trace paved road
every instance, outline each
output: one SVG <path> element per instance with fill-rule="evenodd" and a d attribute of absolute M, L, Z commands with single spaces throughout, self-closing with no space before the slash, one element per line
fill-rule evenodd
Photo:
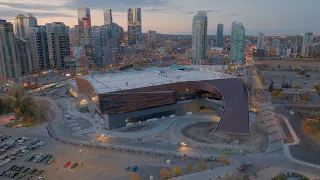
<path fill-rule="evenodd" d="M 284 140 L 285 143 L 290 143 L 294 142 L 293 136 L 291 134 L 284 120 L 281 116 L 275 116 L 276 120 L 278 121 L 281 126 L 283 131 L 285 134 L 286 138 Z"/>
<path fill-rule="evenodd" d="M 302 161 L 305 161 L 313 164 L 317 164 L 320 165 L 320 148 L 318 144 L 317 146 L 315 139 L 312 138 L 307 135 L 302 126 L 302 122 L 303 118 L 298 116 L 292 116 L 288 115 L 289 118 L 288 118 L 293 128 L 298 136 L 300 140 L 300 144 L 297 146 L 291 146 L 290 148 L 290 152 L 293 157 Z"/>

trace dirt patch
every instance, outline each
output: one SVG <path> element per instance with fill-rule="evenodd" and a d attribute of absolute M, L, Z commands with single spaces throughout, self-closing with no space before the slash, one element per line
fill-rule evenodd
<path fill-rule="evenodd" d="M 186 127 L 181 131 L 184 136 L 189 138 L 197 142 L 206 143 L 211 143 L 215 140 L 212 139 L 211 131 L 212 132 L 218 123 L 214 122 L 202 122 L 196 124 L 190 125 Z"/>
<path fill-rule="evenodd" d="M 309 135 L 309 136 L 319 139 L 320 137 L 320 121 L 316 120 L 305 120 L 303 124 L 304 124 L 304 128 L 305 130 Z"/>
<path fill-rule="evenodd" d="M 261 118 L 262 117 L 258 117 L 258 119 L 256 123 L 252 126 L 249 136 L 231 135 L 218 135 L 214 133 L 214 130 L 217 124 L 218 123 L 210 122 L 203 122 L 187 126 L 182 130 L 182 134 L 186 137 L 191 139 L 194 141 L 202 143 L 215 144 L 230 144 L 231 146 L 231 140 L 232 138 L 234 144 L 244 145 L 248 146 L 256 148 L 254 149 L 260 152 L 264 152 L 268 145 L 268 137 L 267 132 L 266 132 L 264 123 Z"/>

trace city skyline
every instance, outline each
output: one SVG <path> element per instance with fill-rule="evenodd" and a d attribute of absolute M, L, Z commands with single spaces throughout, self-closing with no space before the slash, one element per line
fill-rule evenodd
<path fill-rule="evenodd" d="M 192 34 L 192 17 L 199 11 L 205 11 L 208 15 L 208 35 L 212 35 L 216 34 L 216 26 L 219 22 L 225 25 L 224 34 L 231 35 L 231 25 L 233 21 L 238 21 L 244 23 L 248 35 L 255 35 L 259 32 L 264 32 L 266 35 L 271 34 L 303 34 L 309 30 L 316 34 L 320 32 L 319 21 L 317 18 L 317 4 L 320 5 L 320 1 L 312 0 L 307 3 L 296 0 L 284 0 L 279 2 L 274 0 L 266 2 L 261 2 L 250 0 L 242 0 L 238 1 L 232 0 L 226 2 L 219 0 L 200 0 L 199 2 L 174 0 L 142 0 L 138 1 L 132 0 L 110 0 L 106 1 L 98 0 L 85 1 L 79 0 L 59 0 L 52 2 L 45 1 L 40 3 L 35 0 L 30 0 L 27 3 L 21 0 L 0 0 L 0 6 L 2 10 L 0 13 L 0 19 L 4 19 L 8 21 L 13 22 L 17 14 L 25 14 L 32 13 L 38 20 L 38 24 L 43 25 L 48 22 L 62 22 L 71 27 L 77 24 L 77 8 L 86 7 L 91 8 L 91 13 L 92 25 L 101 25 L 104 23 L 103 10 L 108 8 L 113 10 L 113 21 L 126 29 L 127 25 L 127 8 L 142 7 L 142 21 L 143 33 L 147 33 L 151 28 L 162 34 Z M 295 21 L 292 21 L 292 17 L 295 17 Z M 273 13 L 269 12 L 271 8 Z"/>

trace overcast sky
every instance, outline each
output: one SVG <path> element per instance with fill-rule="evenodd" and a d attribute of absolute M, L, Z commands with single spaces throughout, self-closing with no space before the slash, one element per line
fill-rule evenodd
<path fill-rule="evenodd" d="M 32 13 L 38 20 L 38 24 L 43 24 L 56 21 L 64 22 L 71 27 L 77 23 L 77 8 L 82 7 L 87 7 L 91 8 L 92 25 L 103 25 L 103 15 L 102 10 L 105 8 L 113 9 L 113 20 L 127 30 L 127 9 L 134 7 L 142 7 L 142 27 L 144 33 L 150 30 L 155 30 L 160 33 L 175 34 L 190 34 L 192 30 L 192 19 L 194 14 L 199 10 L 208 12 L 208 34 L 215 34 L 217 23 L 224 23 L 224 34 L 230 34 L 230 29 L 232 21 L 242 22 L 246 29 L 246 34 L 255 34 L 260 31 L 269 34 L 301 34 L 311 30 L 314 33 L 320 33 L 320 0 L 0 0 L 0 19 L 12 21 L 17 14 L 23 14 Z"/>

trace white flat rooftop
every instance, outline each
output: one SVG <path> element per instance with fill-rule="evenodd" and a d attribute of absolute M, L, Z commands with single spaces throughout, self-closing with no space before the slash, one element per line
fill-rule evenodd
<path fill-rule="evenodd" d="M 230 75 L 216 72 L 216 68 L 210 68 L 210 66 L 187 66 L 184 68 L 193 68 L 186 70 L 181 70 L 169 68 L 156 68 L 152 67 L 144 71 L 140 71 L 122 72 L 117 73 L 88 76 L 84 76 L 80 77 L 89 81 L 95 89 L 98 94 L 105 93 L 120 91 L 124 90 L 140 88 L 159 85 L 165 84 L 169 84 L 178 82 L 195 81 L 209 80 L 231 78 L 235 77 Z"/>

